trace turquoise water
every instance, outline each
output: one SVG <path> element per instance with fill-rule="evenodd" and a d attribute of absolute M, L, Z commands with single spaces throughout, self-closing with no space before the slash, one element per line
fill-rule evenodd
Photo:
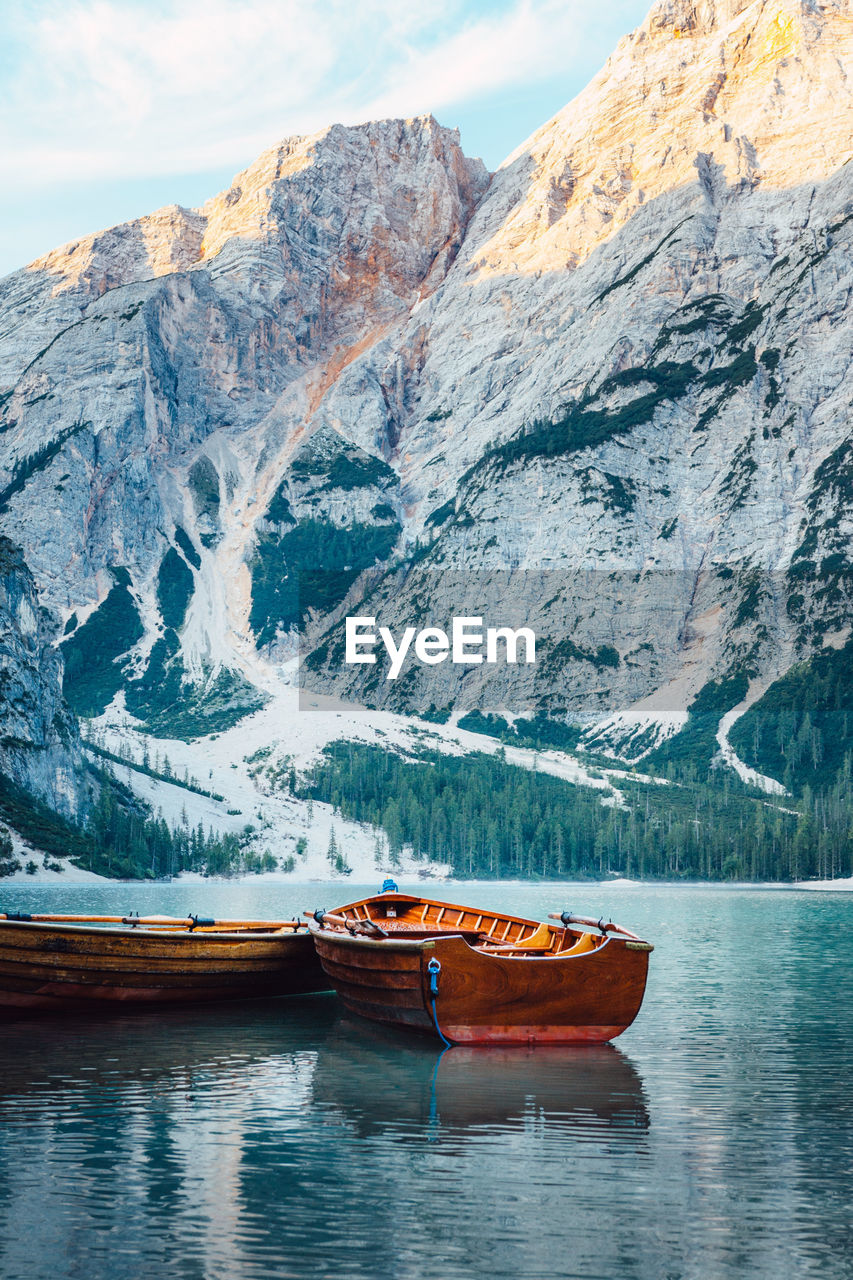
<path fill-rule="evenodd" d="M 0 1027 L 0 1276 L 7 1280 L 59 1277 L 179 1277 L 188 1280 L 251 1280 L 262 1277 L 601 1277 L 652 1280 L 853 1276 L 853 1053 L 853 955 L 848 930 L 853 903 L 849 895 L 708 887 L 467 885 L 442 887 L 435 896 L 538 915 L 567 906 L 585 914 L 606 914 L 656 942 L 646 1000 L 637 1022 L 613 1046 L 588 1049 L 449 1049 L 351 1019 L 327 996 L 130 1016 L 18 1021 Z M 0 905 L 7 909 L 98 910 L 270 916 L 356 898 L 360 886 L 210 886 L 2 887 Z"/>

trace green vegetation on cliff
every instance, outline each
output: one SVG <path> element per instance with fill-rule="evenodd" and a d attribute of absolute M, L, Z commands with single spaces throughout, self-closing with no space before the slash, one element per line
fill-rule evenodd
<path fill-rule="evenodd" d="M 111 570 L 115 583 L 104 601 L 89 617 L 61 646 L 65 663 L 63 693 L 71 709 L 78 715 L 87 717 L 101 714 L 125 681 L 120 659 L 143 637 L 143 628 L 136 603 L 130 591 L 130 577 L 125 569 L 119 568 Z"/>
<path fill-rule="evenodd" d="M 252 566 L 252 606 L 250 622 L 260 645 L 272 643 L 278 629 L 301 628 L 313 610 L 324 615 L 338 606 L 362 571 L 387 558 L 399 537 L 400 527 L 396 520 L 388 524 L 371 525 L 354 522 L 342 527 L 326 519 L 304 519 L 281 535 L 265 534 L 260 537 Z"/>
<path fill-rule="evenodd" d="M 219 536 L 218 529 L 220 505 L 220 488 L 219 475 L 213 463 L 205 454 L 195 461 L 188 474 L 188 485 L 193 501 L 201 529 L 200 540 L 204 547 L 209 548 L 215 545 Z"/>
<path fill-rule="evenodd" d="M 463 484 L 484 466 L 496 466 L 502 470 L 517 462 L 541 458 L 546 459 L 568 455 L 589 448 L 594 448 L 651 421 L 658 407 L 665 402 L 681 400 L 701 373 L 692 363 L 664 362 L 659 365 L 624 370 L 607 378 L 595 392 L 587 392 L 577 401 L 566 406 L 561 417 L 554 421 L 537 420 L 524 432 L 487 451 L 482 459 L 463 476 Z M 649 388 L 624 404 L 610 407 L 598 403 L 609 394 L 635 386 Z"/>
<path fill-rule="evenodd" d="M 183 624 L 188 606 L 194 589 L 194 575 L 186 562 L 174 547 L 170 547 L 163 558 L 157 575 L 157 599 L 165 626 L 179 630 Z"/>
<path fill-rule="evenodd" d="M 834 787 L 845 767 L 845 760 L 853 750 L 853 642 L 851 638 L 843 648 L 824 650 L 806 662 L 796 665 L 770 687 L 762 697 L 733 725 L 729 738 L 738 755 L 751 766 L 782 782 L 788 790 L 798 794 L 807 786 L 814 792 Z"/>
<path fill-rule="evenodd" d="M 48 467 L 61 451 L 65 443 L 83 430 L 92 427 L 90 422 L 78 421 L 58 433 L 55 439 L 44 445 L 31 455 L 21 459 L 14 465 L 10 480 L 0 491 L 0 514 L 7 510 L 10 499 L 22 491 L 32 476 Z"/>
<path fill-rule="evenodd" d="M 263 705 L 263 696 L 236 671 L 225 668 L 194 681 L 190 680 L 184 669 L 177 633 L 170 629 L 154 643 L 144 672 L 140 678 L 128 682 L 125 687 L 125 704 L 129 712 L 141 720 L 145 731 L 157 735 L 190 741 L 201 736 L 226 730 Z"/>
<path fill-rule="evenodd" d="M 386 462 L 353 446 L 329 454 L 322 450 L 308 451 L 295 459 L 291 466 L 291 475 L 297 479 L 323 480 L 316 492 L 338 489 L 346 491 L 369 487 L 383 487 L 396 482 L 396 474 Z"/>

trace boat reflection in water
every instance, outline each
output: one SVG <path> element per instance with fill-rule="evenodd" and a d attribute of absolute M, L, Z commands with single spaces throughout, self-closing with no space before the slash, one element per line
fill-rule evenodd
<path fill-rule="evenodd" d="M 393 1030 L 371 1027 L 366 1035 L 363 1023 L 342 1018 L 328 1039 L 312 1076 L 312 1095 L 316 1105 L 339 1110 L 362 1137 L 378 1134 L 410 1140 L 420 1131 L 429 1138 L 489 1125 L 505 1129 L 535 1122 L 567 1127 L 575 1140 L 601 1138 L 602 1132 L 636 1134 L 649 1128 L 649 1116 L 640 1077 L 629 1059 L 614 1045 L 454 1047 L 438 1050 L 429 1042 L 419 1042 Z"/>
<path fill-rule="evenodd" d="M 5 1024 L 0 1046 L 0 1120 L 13 1104 L 16 1118 L 29 1097 L 46 1120 L 72 1107 L 76 1096 L 80 1106 L 100 1106 L 111 1099 L 124 1107 L 126 1121 L 154 1089 L 161 1099 L 167 1086 L 174 1086 L 176 1107 L 184 1096 L 178 1090 L 203 1080 L 206 1090 L 239 1081 L 248 1086 L 277 1062 L 309 1056 L 311 1061 L 340 1016 L 337 1003 L 330 994 L 287 998 L 287 1018 L 282 1017 L 282 1002 L 249 1001 L 241 1005 L 233 1002 L 122 1013 L 104 1011 L 67 1018 L 31 1019 Z"/>
<path fill-rule="evenodd" d="M 401 1275 L 468 1276 L 488 1234 L 491 1274 L 502 1277 L 500 1258 L 522 1243 L 533 1274 L 545 1274 L 566 1198 L 581 1196 L 603 1231 L 611 1203 L 605 1185 L 629 1196 L 635 1159 L 612 1159 L 615 1151 L 647 1157 L 649 1119 L 642 1084 L 630 1060 L 612 1046 L 453 1048 L 349 1019 L 332 996 L 292 997 L 283 1016 L 280 1001 L 7 1024 L 0 1042 L 0 1272 L 4 1277 L 72 1274 L 82 1252 L 93 1280 L 114 1276 L 116 1239 L 129 1256 L 144 1259 L 146 1277 L 174 1268 L 175 1240 L 180 1241 L 182 1275 L 267 1280 L 272 1275 L 316 1274 L 317 1257 L 345 1258 L 344 1274 L 365 1278 L 376 1275 L 375 1240 L 402 1236 L 416 1263 Z M 527 1194 L 542 1202 L 543 1225 L 524 1208 Z M 452 1219 L 452 1242 L 436 1240 Z"/>
<path fill-rule="evenodd" d="M 648 1129 L 649 1121 L 641 1080 L 629 1059 L 615 1046 L 457 1047 L 443 1049 L 391 1029 L 369 1026 L 340 1013 L 338 1002 L 328 995 L 290 999 L 286 1023 L 275 1005 L 221 1006 L 34 1022 L 21 1025 L 19 1037 L 9 1035 L 0 1051 L 0 1116 L 11 1107 L 17 1119 L 31 1106 L 46 1121 L 75 1109 L 101 1108 L 110 1100 L 123 1109 L 124 1124 L 143 1117 L 147 1097 L 154 1094 L 168 1110 L 171 1095 L 177 1121 L 188 1100 L 202 1104 L 206 1095 L 219 1112 L 229 1094 L 237 1115 L 241 1089 L 245 1102 L 265 1091 L 267 1109 L 274 1100 L 268 1090 L 285 1066 L 300 1063 L 301 1104 L 336 1112 L 353 1125 L 358 1136 L 405 1130 L 407 1137 L 474 1126 L 514 1126 L 535 1118 L 572 1127 L 577 1137 L 605 1129 L 634 1132 Z M 292 1101 L 283 1087 L 280 1102 L 284 1111 Z"/>

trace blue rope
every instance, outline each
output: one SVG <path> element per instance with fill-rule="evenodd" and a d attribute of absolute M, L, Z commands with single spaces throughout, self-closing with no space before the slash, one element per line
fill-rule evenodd
<path fill-rule="evenodd" d="M 436 998 L 438 994 L 438 976 L 441 970 L 441 963 L 434 957 L 428 962 L 429 984 L 429 993 L 431 997 L 431 1008 L 434 1025 L 438 1035 L 445 1047 L 452 1047 L 452 1042 L 447 1039 L 441 1030 L 438 1021 L 436 1009 Z"/>
<path fill-rule="evenodd" d="M 436 1085 L 438 1070 L 443 1055 L 447 1052 L 447 1048 L 453 1046 L 444 1046 L 440 1052 L 436 1061 L 430 1084 L 430 1105 L 427 1129 L 427 1140 L 433 1142 L 438 1138 L 440 1130 L 440 1118 L 437 1105 Z"/>
<path fill-rule="evenodd" d="M 445 1036 L 441 1030 L 438 1022 L 435 1004 L 435 998 L 433 998 L 431 1002 L 432 1015 L 436 1031 L 440 1038 L 446 1048 L 452 1047 L 453 1042 L 449 1041 Z"/>

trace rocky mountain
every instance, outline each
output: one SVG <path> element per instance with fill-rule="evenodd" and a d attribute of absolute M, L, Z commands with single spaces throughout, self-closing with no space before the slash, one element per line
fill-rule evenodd
<path fill-rule="evenodd" d="M 39 604 L 34 584 L 19 550 L 6 537 L 0 537 L 0 738 L 0 772 L 25 791 L 37 796 L 55 811 L 72 819 L 84 816 L 89 806 L 91 784 L 81 763 L 81 748 L 77 724 L 62 700 L 62 660 L 55 647 L 55 627 L 49 614 Z"/>
<path fill-rule="evenodd" d="M 428 568 L 498 575 L 493 601 L 506 598 L 501 570 L 550 572 L 552 587 L 518 585 L 519 597 L 533 596 L 539 632 L 557 636 L 557 660 L 511 685 L 516 701 L 588 718 L 628 708 L 665 718 L 682 711 L 707 678 L 746 668 L 758 688 L 813 646 L 846 634 L 850 615 L 845 578 L 850 529 L 850 328 L 844 323 L 850 285 L 851 183 L 848 75 L 852 54 L 849 5 L 658 5 L 583 94 L 520 149 L 494 177 L 446 282 L 417 312 L 403 342 L 405 362 L 418 365 L 418 409 L 408 413 L 397 448 L 405 502 L 437 536 L 407 596 L 429 581 Z M 592 609 L 604 590 L 610 607 Z M 395 697 L 380 681 L 375 694 Z"/>
<path fill-rule="evenodd" d="M 0 502 L 3 526 L 23 551 L 44 603 L 65 627 L 66 694 L 77 713 L 95 714 L 117 695 L 152 730 L 187 735 L 225 726 L 259 704 L 303 641 L 310 684 L 373 705 L 445 715 L 471 712 L 586 725 L 588 741 L 637 757 L 683 726 L 698 694 L 717 689 L 716 716 L 743 711 L 799 659 L 846 642 L 850 628 L 852 330 L 846 320 L 853 275 L 852 33 L 850 0 L 661 0 L 583 93 L 489 176 L 432 118 L 335 128 L 274 147 L 199 211 L 174 207 L 64 247 L 0 282 Z M 537 628 L 541 661 L 512 671 L 407 665 L 400 680 L 340 663 L 340 617 L 357 610 L 398 629 L 466 612 Z"/>
<path fill-rule="evenodd" d="M 67 247 L 7 279 L 0 288 L 4 320 L 2 377 L 3 522 L 22 545 L 47 605 L 66 623 L 66 653 L 85 673 L 85 688 L 71 687 L 74 709 L 89 713 L 114 694 L 123 677 L 114 660 L 141 678 L 132 694 L 134 708 L 156 718 L 167 666 L 172 689 L 188 674 L 206 688 L 206 703 L 220 716 L 258 703 L 242 672 L 255 641 L 248 620 L 252 590 L 250 563 L 256 530 L 295 451 L 318 427 L 327 390 L 373 344 L 392 341 L 416 303 L 443 279 L 488 178 L 481 164 L 464 159 L 456 136 L 427 119 L 328 130 L 311 138 L 290 140 L 271 150 L 201 211 L 169 210 Z M 360 432 L 372 451 L 393 448 L 393 428 L 384 414 Z"/>

